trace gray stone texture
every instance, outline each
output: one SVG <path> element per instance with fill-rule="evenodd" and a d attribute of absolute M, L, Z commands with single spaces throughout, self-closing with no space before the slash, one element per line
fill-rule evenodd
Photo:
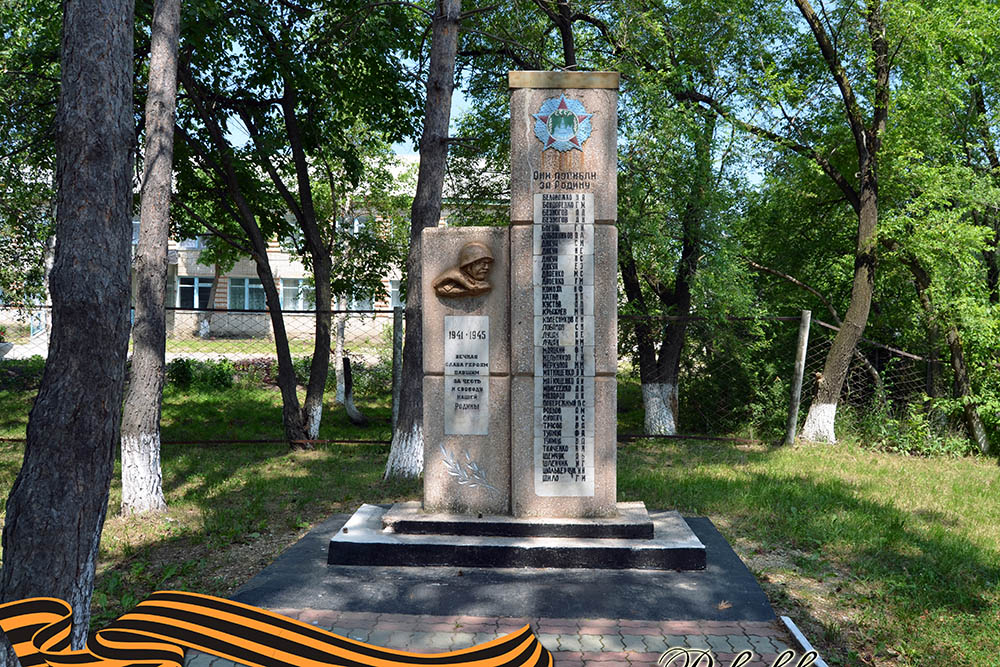
<path fill-rule="evenodd" d="M 444 373 L 444 317 L 450 315 L 487 315 L 490 319 L 490 375 L 505 376 L 509 373 L 510 341 L 508 285 L 510 264 L 508 230 L 504 228 L 476 227 L 430 228 L 422 231 L 423 253 L 422 261 L 423 281 L 422 289 L 423 305 L 423 366 L 425 374 L 439 375 Z M 471 242 L 485 243 L 491 250 L 494 260 L 487 278 L 493 289 L 487 294 L 471 297 L 443 297 L 436 294 L 432 286 L 434 279 L 446 270 L 457 265 L 459 254 L 463 246 Z"/>
<path fill-rule="evenodd" d="M 423 384 L 424 400 L 423 432 L 424 436 L 424 509 L 428 511 L 473 514 L 508 514 L 510 510 L 510 448 L 508 444 L 509 434 L 509 378 L 493 376 L 489 378 L 490 407 L 489 434 L 444 436 L 444 376 L 425 375 Z M 442 446 L 450 454 L 452 465 L 446 465 Z M 476 473 L 476 467 L 483 475 Z"/>
<path fill-rule="evenodd" d="M 510 268 L 511 336 L 511 373 L 515 376 L 532 376 L 534 372 L 534 313 L 533 256 L 532 252 L 533 236 L 532 226 L 511 226 L 510 231 L 510 254 L 513 262 Z"/>
<path fill-rule="evenodd" d="M 618 362 L 617 335 L 618 271 L 617 230 L 616 226 L 595 226 L 595 296 L 595 359 L 596 375 L 603 376 L 616 377 Z M 613 414 L 616 410 L 614 402 L 609 409 Z"/>

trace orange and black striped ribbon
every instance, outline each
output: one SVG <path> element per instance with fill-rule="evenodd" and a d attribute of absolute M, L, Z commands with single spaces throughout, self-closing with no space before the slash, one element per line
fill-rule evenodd
<path fill-rule="evenodd" d="M 254 667 L 321 667 L 333 665 L 347 667 L 431 667 L 445 665 L 452 667 L 552 667 L 553 658 L 532 633 L 530 626 L 495 640 L 463 650 L 432 654 L 414 653 L 378 647 L 346 638 L 273 612 L 211 596 L 182 592 L 159 591 L 105 628 L 93 634 L 82 651 L 70 650 L 72 608 L 59 598 L 33 598 L 0 605 L 0 626 L 13 645 L 22 667 L 90 667 L 181 667 L 185 647 Z"/>

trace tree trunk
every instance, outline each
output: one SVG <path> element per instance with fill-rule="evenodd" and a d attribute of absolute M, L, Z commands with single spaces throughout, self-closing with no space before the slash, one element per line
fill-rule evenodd
<path fill-rule="evenodd" d="M 314 350 L 310 368 L 310 376 L 303 408 L 303 418 L 309 439 L 317 439 L 321 422 L 325 387 L 330 368 L 331 308 L 332 299 L 331 290 L 331 259 L 328 254 L 317 256 L 314 252 L 313 265 L 316 289 L 316 314 Z"/>
<path fill-rule="evenodd" d="M 345 333 L 346 321 L 346 314 L 342 312 L 338 314 L 336 319 L 335 342 L 334 358 L 336 363 L 341 363 L 344 356 Z M 345 384 L 343 371 L 339 371 L 336 376 L 336 401 L 342 404 L 345 404 Z M 342 298 L 338 309 L 342 310 L 346 309 L 346 304 Z"/>
<path fill-rule="evenodd" d="M 818 379 L 818 389 L 809 409 L 801 435 L 806 440 L 834 443 L 836 439 L 834 423 L 838 401 L 856 345 L 866 325 L 874 287 L 877 216 L 877 183 L 873 156 L 861 160 L 861 186 L 858 231 L 853 282 L 849 305 L 842 325 L 836 335 L 826 358 L 822 374 Z M 871 145 L 876 145 L 877 139 L 872 137 Z"/>
<path fill-rule="evenodd" d="M 165 358 L 165 305 L 167 270 L 167 249 L 173 154 L 173 134 L 176 92 L 176 65 L 180 18 L 180 0 L 156 0 L 152 23 L 149 89 L 146 107 L 146 125 L 147 137 L 144 161 L 145 169 L 141 192 L 140 235 L 134 269 L 136 284 L 135 318 L 133 330 L 134 347 L 130 380 L 123 411 L 121 447 L 122 473 L 122 514 L 130 514 L 164 510 L 166 505 L 162 490 L 160 458 L 160 420 Z"/>
<path fill-rule="evenodd" d="M 407 278 L 406 323 L 401 395 L 408 397 L 402 402 L 385 473 L 385 478 L 418 476 L 423 468 L 422 407 L 423 371 L 422 367 L 421 286 L 421 233 L 424 228 L 438 226 L 440 216 L 443 184 L 448 148 L 448 131 L 458 37 L 458 26 L 462 0 L 440 0 L 432 22 L 432 40 L 427 85 L 426 113 L 420 147 L 420 161 L 416 192 L 411 212 L 410 249 L 407 260 Z"/>
<path fill-rule="evenodd" d="M 705 115 L 694 142 L 697 170 L 691 183 L 688 203 L 681 217 L 682 244 L 680 257 L 676 268 L 673 290 L 651 279 L 647 280 L 656 294 L 661 309 L 676 316 L 667 323 L 657 355 L 652 328 L 648 321 L 639 321 L 636 326 L 639 367 L 644 409 L 644 432 L 648 435 L 676 435 L 678 425 L 679 385 L 679 368 L 692 304 L 691 285 L 698 268 L 701 234 L 706 215 L 708 193 L 712 187 L 712 156 L 711 151 L 716 123 L 715 115 Z M 623 241 L 620 253 L 624 255 L 621 267 L 626 298 L 641 311 L 648 315 L 631 244 Z"/>
<path fill-rule="evenodd" d="M 303 418 L 297 392 L 297 381 L 292 360 L 278 292 L 265 251 L 256 253 L 256 270 L 264 291 L 273 332 L 279 371 L 277 381 L 282 398 L 282 413 L 285 436 L 293 449 L 312 448 L 302 441 L 310 439 Z"/>
<path fill-rule="evenodd" d="M 0 601 L 41 596 L 64 598 L 73 608 L 72 647 L 81 649 L 87 636 L 96 563 L 119 432 L 129 325 L 132 184 L 131 173 L 134 132 L 132 94 L 133 5 L 126 0 L 97 0 L 63 3 L 61 87 L 57 116 L 57 213 L 55 262 L 50 275 L 53 323 L 48 357 L 39 391 L 29 417 L 23 464 L 8 497 L 2 541 L 3 566 L 0 570 Z M 9 665 L 17 664 L 10 649 L 4 653 Z"/>
<path fill-rule="evenodd" d="M 990 446 L 984 426 L 973 398 L 967 367 L 964 358 L 964 353 L 957 325 L 951 324 L 947 328 L 946 339 L 949 349 L 951 364 L 954 373 L 956 397 L 961 399 L 963 406 L 963 413 L 969 436 L 983 454 L 989 454 Z M 903 260 L 913 275 L 920 303 L 928 318 L 929 328 L 937 334 L 937 316 L 930 295 L 931 277 L 915 257 L 907 255 Z"/>
<path fill-rule="evenodd" d="M 249 250 L 264 292 L 273 331 L 279 370 L 278 384 L 282 397 L 282 413 L 285 436 L 293 448 L 310 447 L 301 441 L 309 440 L 297 394 L 297 385 L 281 309 L 280 300 L 267 254 L 267 244 L 252 208 L 242 192 L 230 149 L 218 120 L 208 109 L 201 90 L 188 69 L 180 66 L 178 75 L 198 113 L 208 131 L 213 145 L 218 152 L 218 161 L 205 158 L 224 186 L 235 207 L 236 220 L 246 234 L 250 245 Z M 200 150 L 200 145 L 192 144 L 196 151 Z"/>
<path fill-rule="evenodd" d="M 986 455 L 990 454 L 990 445 L 984 426 L 973 398 L 962 346 L 957 327 L 952 324 L 948 329 L 946 337 L 949 348 L 952 368 L 955 376 L 955 382 L 958 396 L 962 399 L 964 417 L 969 434 L 975 444 L 982 454 Z"/>
<path fill-rule="evenodd" d="M 222 276 L 221 266 L 217 262 L 214 266 L 214 274 L 213 281 L 208 294 L 208 311 L 199 313 L 198 322 L 198 336 L 203 339 L 211 337 L 211 325 L 214 312 L 217 292 Z M 171 126 L 171 134 L 173 128 Z"/>

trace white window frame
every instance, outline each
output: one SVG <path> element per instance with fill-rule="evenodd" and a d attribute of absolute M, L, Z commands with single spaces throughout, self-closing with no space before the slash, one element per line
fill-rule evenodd
<path fill-rule="evenodd" d="M 315 298 L 314 288 L 308 285 L 305 278 L 280 278 L 280 300 L 282 311 L 301 312 L 313 311 L 314 307 L 306 297 L 307 293 L 313 293 L 313 302 Z M 295 282 L 296 294 L 296 303 L 290 305 L 285 303 L 285 289 L 291 289 L 292 285 L 286 284 Z"/>
<path fill-rule="evenodd" d="M 176 291 L 176 299 L 175 304 L 177 308 L 182 308 L 181 303 L 181 279 L 193 279 L 193 309 L 206 309 L 212 307 L 208 305 L 200 305 L 199 300 L 200 288 L 206 281 L 210 290 L 214 279 L 210 277 L 188 276 L 177 276 Z"/>
<path fill-rule="evenodd" d="M 231 300 L 233 286 L 233 281 L 243 281 L 243 288 L 244 306 L 237 310 L 245 310 L 255 312 L 266 312 L 267 308 L 266 297 L 266 292 L 262 309 L 249 309 L 250 300 L 249 296 L 250 292 L 250 281 L 254 280 L 260 283 L 259 277 L 241 277 L 237 276 L 228 278 L 227 299 L 227 309 L 234 309 Z M 261 290 L 263 288 L 261 282 Z"/>
<path fill-rule="evenodd" d="M 389 286 L 390 308 L 401 307 L 405 306 L 403 300 L 402 302 L 400 289 L 401 285 L 401 279 L 389 279 Z"/>

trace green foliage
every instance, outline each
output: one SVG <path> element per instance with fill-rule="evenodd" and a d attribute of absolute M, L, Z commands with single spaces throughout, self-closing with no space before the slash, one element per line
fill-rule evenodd
<path fill-rule="evenodd" d="M 228 359 L 203 361 L 187 358 L 177 358 L 168 363 L 166 369 L 166 377 L 170 383 L 183 390 L 194 388 L 206 390 L 223 390 L 231 388 L 234 384 L 235 367 Z"/>
<path fill-rule="evenodd" d="M 892 409 L 889 404 L 876 401 L 866 407 L 856 408 L 850 405 L 843 405 L 838 411 L 838 428 L 848 439 L 855 439 L 864 447 L 876 450 L 923 457 L 958 457 L 973 454 L 976 448 L 966 435 L 953 429 L 951 424 L 956 422 L 948 420 L 940 402 L 927 400 L 923 404 L 915 402 Z"/>
<path fill-rule="evenodd" d="M 45 358 L 39 355 L 35 355 L 27 359 L 0 359 L 0 390 L 20 391 L 37 390 L 40 385 L 45 365 Z"/>

